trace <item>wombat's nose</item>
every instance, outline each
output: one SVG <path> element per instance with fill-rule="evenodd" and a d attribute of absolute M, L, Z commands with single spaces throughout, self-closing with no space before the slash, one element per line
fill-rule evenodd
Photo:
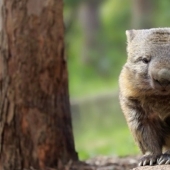
<path fill-rule="evenodd" d="M 168 69 L 164 69 L 166 68 L 159 70 L 155 76 L 153 76 L 154 81 L 160 85 L 164 87 L 165 87 L 170 84 L 170 70 Z"/>

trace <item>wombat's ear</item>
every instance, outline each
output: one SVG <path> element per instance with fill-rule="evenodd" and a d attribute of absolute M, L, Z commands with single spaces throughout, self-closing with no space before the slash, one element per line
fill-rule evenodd
<path fill-rule="evenodd" d="M 126 34 L 128 43 L 132 41 L 134 38 L 136 34 L 136 31 L 134 30 L 126 30 Z"/>

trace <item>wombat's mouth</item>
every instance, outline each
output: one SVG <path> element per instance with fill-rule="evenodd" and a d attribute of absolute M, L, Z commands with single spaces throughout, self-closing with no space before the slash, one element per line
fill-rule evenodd
<path fill-rule="evenodd" d="M 165 89 L 161 89 L 160 91 L 159 89 L 159 93 L 163 94 L 161 95 L 166 95 L 170 94 L 170 91 Z"/>
<path fill-rule="evenodd" d="M 161 92 L 163 93 L 167 93 L 168 91 L 164 89 L 162 89 Z"/>
<path fill-rule="evenodd" d="M 156 94 L 161 95 L 170 95 L 170 88 L 169 87 L 165 88 L 167 87 L 163 88 L 165 87 L 160 87 L 160 86 L 156 88 L 155 87 L 151 87 L 153 88 L 153 92 Z"/>
<path fill-rule="evenodd" d="M 150 82 L 151 87 L 152 87 L 156 94 L 157 93 L 161 95 L 169 95 L 170 93 L 170 81 L 168 80 L 166 80 L 162 79 L 158 80 L 154 78 L 152 78 Z"/>

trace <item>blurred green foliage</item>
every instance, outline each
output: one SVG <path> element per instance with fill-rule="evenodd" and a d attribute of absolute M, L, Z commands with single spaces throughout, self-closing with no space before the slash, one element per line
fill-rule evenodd
<path fill-rule="evenodd" d="M 74 119 L 73 120 L 73 126 L 75 138 L 76 148 L 78 152 L 80 159 L 87 159 L 99 155 L 104 155 L 123 156 L 131 154 L 135 154 L 140 153 L 138 149 L 135 145 L 129 130 L 127 127 L 124 116 L 121 113 L 120 108 L 118 102 L 118 95 L 113 93 L 113 97 L 112 100 L 107 100 L 100 103 L 100 101 L 93 103 L 87 103 L 79 106 L 80 111 L 78 115 L 73 115 Z M 113 103 L 114 100 L 114 105 Z"/>
<path fill-rule="evenodd" d="M 125 30 L 136 28 L 132 24 L 133 16 L 134 18 L 133 0 L 101 0 L 99 8 L 100 27 L 98 30 L 95 42 L 97 44 L 94 49 L 87 48 L 86 53 L 90 54 L 90 58 L 94 62 L 86 62 L 82 60 L 83 50 L 86 43 L 86 36 L 83 31 L 81 20 L 79 17 L 81 8 L 81 4 L 93 1 L 93 3 L 97 3 L 97 0 L 64 0 L 65 10 L 64 8 L 65 30 L 65 36 L 66 54 L 68 61 L 69 83 L 69 88 L 71 100 L 76 98 L 77 99 L 94 95 L 110 91 L 118 91 L 118 77 L 122 67 L 126 60 L 126 41 Z M 72 108 L 75 140 L 76 148 L 81 159 L 85 159 L 99 154 L 112 155 L 120 155 L 135 154 L 139 152 L 133 141 L 132 137 L 128 129 L 118 103 L 118 98 L 117 96 L 109 101 L 105 111 L 101 103 L 97 105 L 92 102 L 90 105 L 81 106 L 77 114 Z M 166 27 L 170 26 L 170 12 L 169 8 L 170 4 L 170 0 L 157 1 L 153 1 L 153 10 L 151 24 L 154 27 Z"/>
<path fill-rule="evenodd" d="M 100 75 L 94 68 L 92 65 L 86 65 L 81 61 L 82 49 L 84 38 L 82 33 L 81 26 L 77 18 L 78 17 L 74 18 L 74 23 L 68 32 L 66 32 L 66 50 L 67 48 L 66 54 L 68 58 L 68 65 L 70 81 L 70 93 L 72 97 L 79 97 L 89 93 L 95 93 L 107 90 L 112 89 L 117 86 L 118 75 L 119 75 L 122 66 L 125 61 L 126 57 L 125 50 L 126 43 L 125 30 L 130 27 L 130 23 L 125 21 L 129 20 L 130 16 L 127 0 L 124 6 L 122 6 L 123 0 L 121 1 L 104 1 L 100 8 L 101 22 L 101 26 L 100 33 L 98 37 L 98 40 L 102 47 L 103 56 L 99 59 L 101 64 L 105 63 L 107 75 L 105 76 Z M 66 15 L 70 14 L 69 10 L 72 10 L 67 7 Z M 97 58 L 98 52 L 92 56 Z"/>

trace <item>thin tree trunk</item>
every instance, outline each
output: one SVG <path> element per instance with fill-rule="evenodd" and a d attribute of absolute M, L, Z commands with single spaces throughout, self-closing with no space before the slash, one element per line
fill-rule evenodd
<path fill-rule="evenodd" d="M 85 38 L 84 37 L 84 42 L 82 58 L 82 62 L 89 65 L 90 64 L 92 64 L 95 68 L 96 66 L 97 60 L 101 59 L 100 58 L 100 52 L 97 56 L 94 56 L 94 52 L 95 53 L 100 49 L 99 44 L 100 44 L 98 39 L 99 33 L 101 26 L 99 13 L 99 9 L 101 2 L 101 0 L 87 0 L 82 2 L 79 13 L 79 17 L 82 28 L 83 33 Z"/>
<path fill-rule="evenodd" d="M 19 170 L 32 167 L 42 169 L 46 167 L 56 167 L 59 160 L 65 163 L 71 159 L 76 160 L 77 156 L 74 146 L 70 113 L 68 89 L 66 61 L 64 57 L 64 49 L 63 36 L 64 32 L 62 10 L 62 0 L 5 0 L 0 2 L 1 15 L 0 20 L 0 101 L 0 170 Z"/>
<path fill-rule="evenodd" d="M 132 12 L 132 16 L 133 14 L 132 18 L 133 20 L 132 19 L 132 24 L 133 28 L 137 29 L 146 28 L 151 28 L 153 24 L 153 12 L 154 4 L 153 0 L 133 0 L 132 3 L 133 3 L 132 8 L 133 6 Z"/>

